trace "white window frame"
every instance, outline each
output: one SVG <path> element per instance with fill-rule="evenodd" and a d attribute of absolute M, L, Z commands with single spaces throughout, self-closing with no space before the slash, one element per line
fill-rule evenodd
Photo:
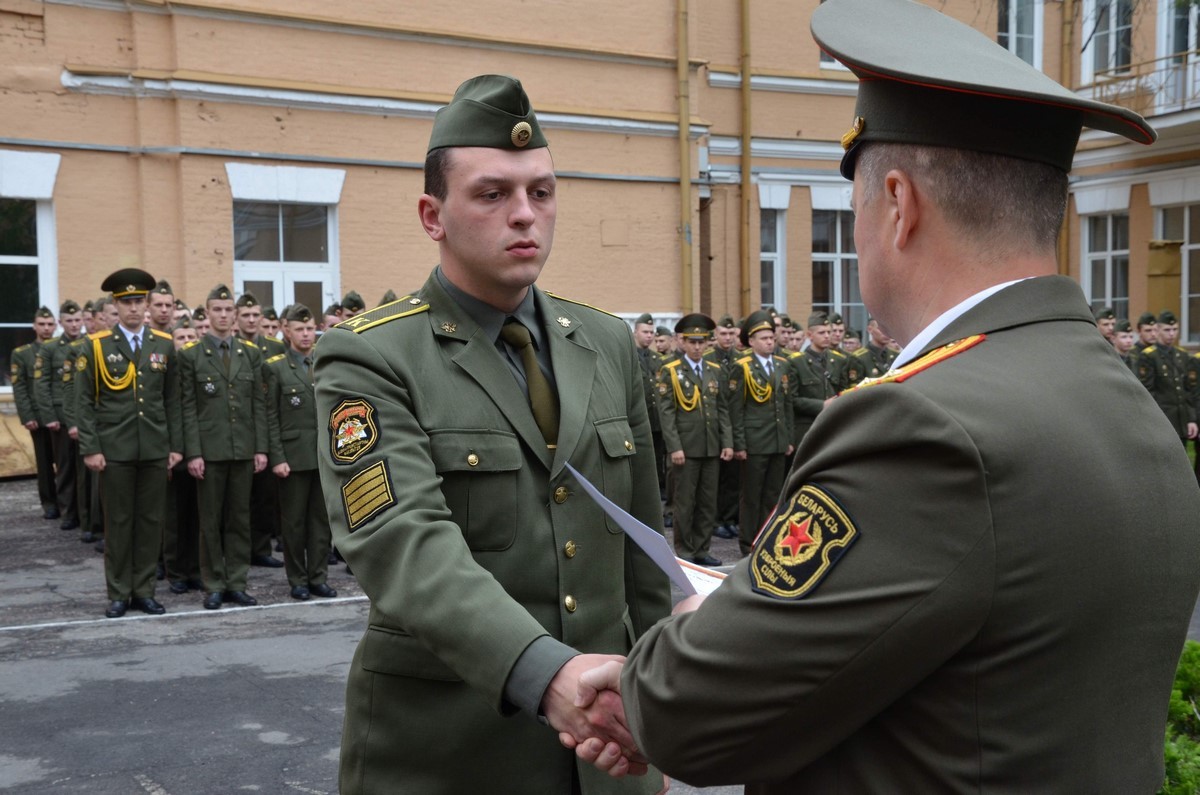
<path fill-rule="evenodd" d="M 864 333 L 866 310 L 861 300 L 857 302 L 849 302 L 851 289 L 843 275 L 846 265 L 851 262 L 858 263 L 858 256 L 856 251 L 849 252 L 840 250 L 843 237 L 843 224 L 848 223 L 852 226 L 854 222 L 854 213 L 848 208 L 824 206 L 819 206 L 828 203 L 819 200 L 814 189 L 813 212 L 836 212 L 833 245 L 834 251 L 826 252 L 811 252 L 811 261 L 814 265 L 818 261 L 832 263 L 832 292 L 830 304 L 817 303 L 815 294 L 813 300 L 813 311 L 823 308 L 830 313 L 837 313 L 842 315 L 847 327 L 853 327 L 860 333 Z M 862 323 L 853 323 L 850 317 L 853 308 L 861 308 L 863 315 Z M 852 227 L 850 231 L 851 237 L 853 233 Z"/>
<path fill-rule="evenodd" d="M 1098 79 L 1120 79 L 1124 73 L 1119 73 L 1098 78 L 1094 65 L 1096 42 L 1097 36 L 1092 34 L 1096 24 L 1098 3 L 1106 2 L 1118 7 L 1122 4 L 1131 4 L 1130 8 L 1131 22 L 1130 26 L 1132 35 L 1132 16 L 1134 9 L 1132 4 L 1135 0 L 1084 0 L 1083 5 L 1081 36 L 1085 39 L 1090 36 L 1087 46 L 1081 53 L 1081 76 L 1083 84 L 1089 84 Z M 1113 68 L 1115 57 L 1117 36 L 1109 36 L 1109 69 Z M 1110 15 L 1109 20 L 1115 19 L 1115 15 Z M 1132 63 L 1132 50 L 1129 58 Z"/>
<path fill-rule="evenodd" d="M 1044 0 L 1030 0 L 1029 8 L 1033 18 L 1033 28 L 1032 51 L 1033 59 L 1031 66 L 1040 71 L 1042 67 Z M 1018 19 L 1022 0 L 1006 0 L 1009 4 L 1008 23 L 1008 41 L 1006 47 L 1012 54 L 1017 54 L 1016 42 L 1017 38 L 1015 32 L 1018 28 Z M 999 39 L 999 28 L 996 35 Z"/>
<path fill-rule="evenodd" d="M 787 312 L 786 235 L 786 210 L 767 208 L 760 208 L 760 225 L 762 216 L 769 212 L 775 215 L 775 242 L 776 250 L 772 252 L 762 251 L 760 246 L 759 258 L 760 266 L 760 296 L 759 309 L 771 307 L 782 314 Z M 766 301 L 761 276 L 763 263 L 771 263 L 772 273 L 773 300 Z"/>
<path fill-rule="evenodd" d="M 1159 86 L 1156 98 L 1156 113 L 1163 113 L 1187 109 L 1197 103 L 1188 101 L 1200 93 L 1200 58 L 1189 54 L 1200 48 L 1200 8 L 1194 5 L 1187 6 L 1188 20 L 1187 41 L 1181 45 L 1173 41 L 1175 12 L 1181 8 L 1172 0 L 1158 3 L 1157 26 L 1157 54 L 1161 69 L 1167 71 L 1163 78 L 1155 81 Z M 1168 58 L 1172 58 L 1169 64 L 1164 61 Z"/>
<path fill-rule="evenodd" d="M 1117 309 L 1117 315 L 1127 317 L 1130 310 L 1130 298 L 1128 294 L 1121 296 L 1113 296 L 1114 282 L 1113 257 L 1124 256 L 1126 264 L 1126 286 L 1128 290 L 1130 262 L 1130 248 L 1116 249 L 1112 247 L 1113 227 L 1113 217 L 1124 216 L 1126 223 L 1126 235 L 1129 236 L 1129 212 L 1101 212 L 1081 217 L 1081 254 L 1080 283 L 1086 298 L 1093 309 L 1101 307 L 1112 307 Z M 1092 219 L 1096 218 L 1107 218 L 1104 248 L 1091 252 L 1090 228 Z M 1104 262 L 1105 280 L 1100 296 L 1093 298 L 1094 288 L 1092 277 L 1093 265 L 1098 262 Z M 1124 311 L 1119 308 L 1123 303 Z"/>
<path fill-rule="evenodd" d="M 1183 223 L 1182 245 L 1180 251 L 1181 260 L 1180 307 L 1180 336 L 1178 342 L 1184 344 L 1200 342 L 1200 331 L 1191 334 L 1190 311 L 1191 299 L 1200 297 L 1200 293 L 1189 293 L 1190 275 L 1190 254 L 1200 250 L 1200 242 L 1191 243 L 1192 231 L 1190 227 L 1191 215 L 1189 211 L 1192 207 L 1200 207 L 1200 201 L 1192 201 L 1188 203 L 1155 206 L 1155 221 L 1156 237 L 1161 240 L 1168 239 L 1165 220 L 1167 211 L 1177 209 L 1182 211 Z"/>

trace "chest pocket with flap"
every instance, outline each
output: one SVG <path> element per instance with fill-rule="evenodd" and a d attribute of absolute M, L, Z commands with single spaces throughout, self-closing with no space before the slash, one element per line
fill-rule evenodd
<path fill-rule="evenodd" d="M 497 551 L 506 549 L 513 544 L 519 520 L 517 486 L 518 474 L 522 464 L 520 444 L 515 434 L 491 429 L 438 429 L 429 433 L 432 459 L 436 470 L 443 480 L 442 491 L 454 519 L 463 532 L 469 548 L 474 551 Z"/>

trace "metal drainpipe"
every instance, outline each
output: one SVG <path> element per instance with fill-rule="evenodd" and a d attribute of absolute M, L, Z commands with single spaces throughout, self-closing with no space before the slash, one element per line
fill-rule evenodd
<path fill-rule="evenodd" d="M 679 195 L 680 204 L 679 235 L 682 311 L 685 315 L 693 312 L 693 275 L 691 221 L 692 192 L 691 188 L 690 125 L 689 47 L 688 42 L 688 0 L 677 0 L 677 40 L 678 111 L 679 115 L 678 130 L 679 160 L 680 164 Z"/>
<path fill-rule="evenodd" d="M 752 195 L 751 169 L 752 165 L 751 148 L 752 135 L 751 124 L 750 0 L 740 0 L 741 20 L 741 187 L 739 253 L 740 265 L 740 310 L 743 317 L 748 316 L 751 310 L 751 290 L 750 286 L 751 268 L 750 224 Z"/>
<path fill-rule="evenodd" d="M 1062 22 L 1062 39 L 1060 51 L 1060 83 L 1069 89 L 1072 85 L 1073 37 L 1074 12 L 1075 0 L 1063 0 L 1061 8 L 1063 17 Z M 1068 199 L 1059 236 L 1058 255 L 1058 274 L 1063 275 L 1070 275 L 1070 265 L 1068 260 L 1070 249 L 1069 241 L 1070 217 L 1069 212 L 1070 202 L 1068 193 Z"/>

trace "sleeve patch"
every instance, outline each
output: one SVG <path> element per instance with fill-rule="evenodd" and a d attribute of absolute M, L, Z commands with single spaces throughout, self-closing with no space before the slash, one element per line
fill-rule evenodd
<path fill-rule="evenodd" d="M 386 462 L 381 461 L 354 475 L 342 488 L 343 502 L 347 517 L 349 530 L 352 532 L 368 520 L 396 502 Z"/>
<path fill-rule="evenodd" d="M 365 399 L 344 399 L 331 411 L 329 422 L 331 437 L 331 456 L 336 464 L 351 464 L 374 447 L 378 440 L 378 430 L 374 421 L 375 407 Z"/>
<path fill-rule="evenodd" d="M 852 520 L 830 495 L 817 486 L 805 485 L 777 510 L 756 543 L 750 568 L 754 592 L 771 598 L 793 600 L 802 598 L 812 591 L 843 556 L 860 534 Z"/>

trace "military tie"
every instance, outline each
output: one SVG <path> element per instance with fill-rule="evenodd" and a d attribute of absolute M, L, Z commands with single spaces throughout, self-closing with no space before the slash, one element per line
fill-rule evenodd
<path fill-rule="evenodd" d="M 305 357 L 303 361 L 307 374 L 310 384 L 313 380 L 313 376 L 312 361 L 310 357 Z"/>
<path fill-rule="evenodd" d="M 557 396 L 539 366 L 530 333 L 519 321 L 514 320 L 506 323 L 501 330 L 501 338 L 520 355 L 525 374 L 531 408 L 536 422 L 549 447 L 556 447 L 559 421 L 559 409 Z"/>
<path fill-rule="evenodd" d="M 140 361 L 140 340 L 141 336 L 139 332 L 132 335 L 132 346 L 135 362 Z"/>
<path fill-rule="evenodd" d="M 701 364 L 697 363 L 694 368 L 695 370 L 696 376 L 699 382 L 702 382 L 703 378 L 703 373 Z"/>
<path fill-rule="evenodd" d="M 767 357 L 765 369 L 769 380 L 773 374 L 773 363 L 771 359 Z"/>
<path fill-rule="evenodd" d="M 230 364 L 230 348 L 228 340 L 223 340 L 219 345 L 221 351 L 221 355 L 224 367 L 225 373 L 228 377 Z"/>

